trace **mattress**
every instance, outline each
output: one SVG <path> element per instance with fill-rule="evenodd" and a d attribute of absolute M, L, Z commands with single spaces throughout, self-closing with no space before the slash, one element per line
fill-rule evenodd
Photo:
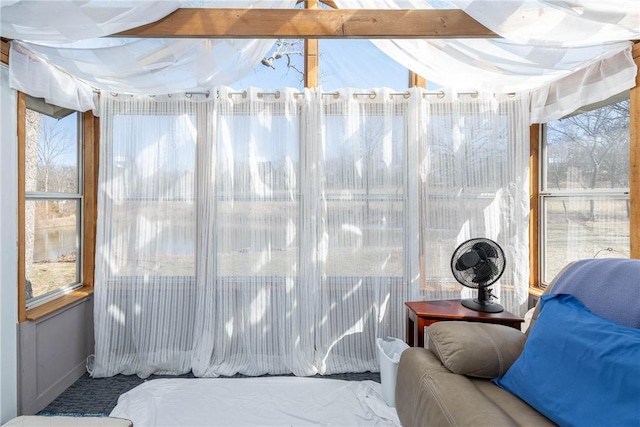
<path fill-rule="evenodd" d="M 400 426 L 395 409 L 386 405 L 382 395 L 381 384 L 373 381 L 349 381 L 319 378 L 289 377 L 258 377 L 254 378 L 229 378 L 159 379 L 148 381 L 120 396 L 117 404 L 109 416 L 132 420 L 135 427 L 150 426 L 302 426 L 321 425 L 344 426 Z"/>
<path fill-rule="evenodd" d="M 107 417 L 83 417 L 61 416 L 39 416 L 21 416 L 13 419 L 2 426 L 5 427 L 132 427 L 131 420 Z"/>

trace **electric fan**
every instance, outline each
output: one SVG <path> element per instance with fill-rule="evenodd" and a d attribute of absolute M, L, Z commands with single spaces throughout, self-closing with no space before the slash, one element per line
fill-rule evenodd
<path fill-rule="evenodd" d="M 482 312 L 495 313 L 504 311 L 502 306 L 491 301 L 492 296 L 490 286 L 500 278 L 505 268 L 505 256 L 501 247 L 495 241 L 485 238 L 475 238 L 466 241 L 459 245 L 454 252 L 451 259 L 451 269 L 456 280 L 461 284 L 469 288 L 478 289 L 478 298 L 462 299 L 461 304 L 470 309 Z"/>

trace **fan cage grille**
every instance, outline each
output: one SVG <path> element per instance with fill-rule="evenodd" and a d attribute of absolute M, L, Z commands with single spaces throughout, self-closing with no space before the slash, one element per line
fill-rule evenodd
<path fill-rule="evenodd" d="M 486 288 L 496 282 L 502 275 L 506 266 L 504 252 L 500 246 L 495 241 L 485 238 L 475 238 L 466 241 L 459 245 L 454 252 L 451 259 L 451 269 L 455 279 L 462 285 L 473 289 Z M 460 260 L 464 255 L 471 252 L 481 252 L 479 264 L 483 264 L 477 268 L 483 268 L 482 273 L 489 276 L 485 279 L 478 277 L 478 270 L 472 267 L 461 269 Z M 490 274 L 487 269 L 491 269 Z"/>

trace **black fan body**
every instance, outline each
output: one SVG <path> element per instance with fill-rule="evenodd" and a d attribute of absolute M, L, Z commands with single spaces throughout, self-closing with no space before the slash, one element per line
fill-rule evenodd
<path fill-rule="evenodd" d="M 463 285 L 470 288 L 478 289 L 478 298 L 464 299 L 460 303 L 467 308 L 483 312 L 496 313 L 504 311 L 502 306 L 491 301 L 492 294 L 489 287 L 499 279 L 505 270 L 505 256 L 501 247 L 492 240 L 484 238 L 475 238 L 466 241 L 459 245 L 454 252 L 451 259 L 451 269 L 456 280 Z"/>

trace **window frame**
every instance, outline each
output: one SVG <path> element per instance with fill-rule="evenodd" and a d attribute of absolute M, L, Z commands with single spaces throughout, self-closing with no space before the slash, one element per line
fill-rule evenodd
<path fill-rule="evenodd" d="M 547 137 L 548 123 L 539 124 L 538 160 L 537 195 L 532 191 L 530 200 L 538 202 L 536 208 L 537 236 L 537 249 L 534 253 L 534 247 L 530 244 L 532 255 L 537 257 L 538 264 L 536 268 L 537 278 L 536 283 L 530 283 L 530 286 L 536 286 L 543 289 L 549 285 L 553 277 L 546 278 L 547 256 L 547 232 L 546 203 L 554 199 L 560 199 L 580 201 L 586 198 L 594 200 L 626 200 L 629 204 L 631 200 L 631 179 L 627 187 L 615 188 L 573 189 L 552 189 L 547 182 L 548 162 Z M 629 219 L 630 237 L 630 247 L 632 242 L 631 230 L 633 219 L 630 213 Z M 623 101 L 620 99 L 613 99 L 608 105 Z M 633 126 L 633 122 L 630 116 L 629 125 L 629 131 Z M 629 139 L 629 150 L 633 142 Z M 629 173 L 633 170 L 630 162 Z M 532 148 L 535 141 L 532 137 Z M 598 108 L 607 106 L 602 104 Z M 632 157 L 628 156 L 631 163 Z"/>
<path fill-rule="evenodd" d="M 98 148 L 99 138 L 99 119 L 90 112 L 78 112 L 78 160 L 79 166 L 78 175 L 78 197 L 71 193 L 50 193 L 44 198 L 52 200 L 69 199 L 78 200 L 80 216 L 76 225 L 79 237 L 78 252 L 79 283 L 71 289 L 68 287 L 63 291 L 38 301 L 38 304 L 26 304 L 26 266 L 25 252 L 26 246 L 25 205 L 28 200 L 44 200 L 34 192 L 29 192 L 36 197 L 27 198 L 25 173 L 26 165 L 26 126 L 27 94 L 18 91 L 17 101 L 18 169 L 18 246 L 18 284 L 18 322 L 34 321 L 89 297 L 93 294 L 93 278 L 94 268 L 97 201 Z"/>
<path fill-rule="evenodd" d="M 36 307 L 82 287 L 83 256 L 82 256 L 83 234 L 83 198 L 84 198 L 82 149 L 83 143 L 82 114 L 75 111 L 71 113 L 76 115 L 76 138 L 75 142 L 76 154 L 76 192 L 49 192 L 40 190 L 30 191 L 25 189 L 25 206 L 28 202 L 51 201 L 75 201 L 77 205 L 76 211 L 75 232 L 77 241 L 76 256 L 76 281 L 68 284 L 42 295 L 34 297 L 25 301 L 27 310 Z M 47 114 L 29 107 L 27 100 L 27 109 L 46 116 Z M 26 244 L 21 249 L 26 250 Z M 27 159 L 25 155 L 25 165 Z"/>

